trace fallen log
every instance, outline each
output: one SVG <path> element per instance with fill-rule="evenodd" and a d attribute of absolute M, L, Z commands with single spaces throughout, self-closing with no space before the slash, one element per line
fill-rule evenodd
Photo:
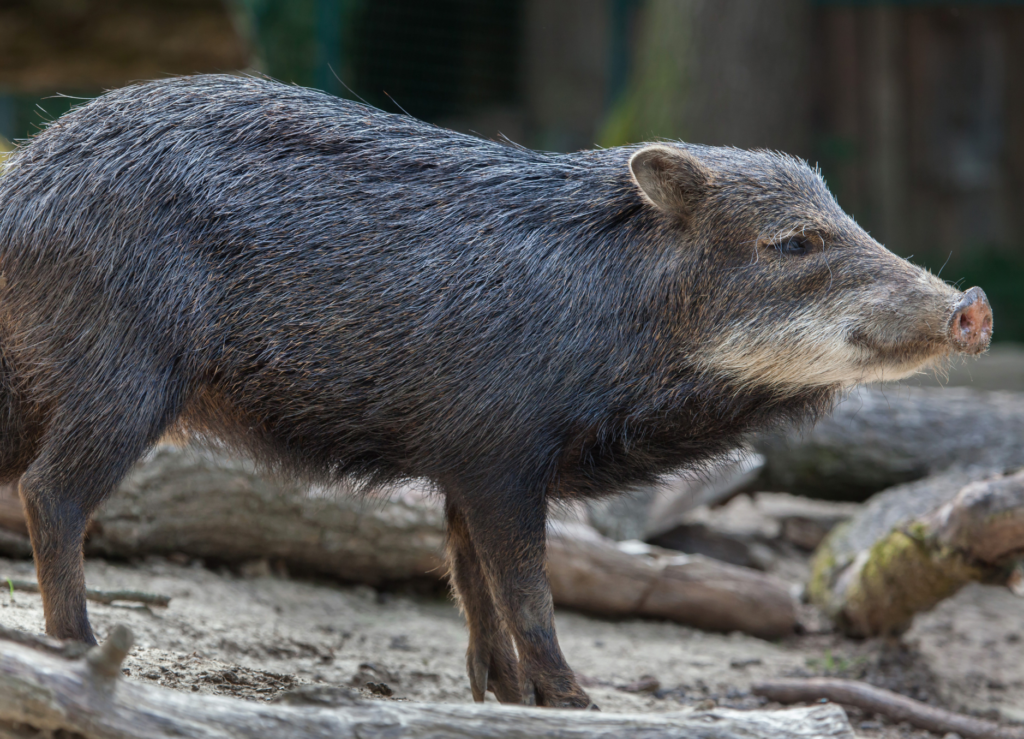
<path fill-rule="evenodd" d="M 373 585 L 420 578 L 436 580 L 443 577 L 444 516 L 440 501 L 422 486 L 405 485 L 385 497 L 359 497 L 326 490 L 309 491 L 298 483 L 259 474 L 252 464 L 212 450 L 161 445 L 140 463 L 94 517 L 85 552 L 93 556 L 138 557 L 150 554 L 177 555 L 238 563 L 264 559 L 282 562 L 292 571 L 306 571 Z M 741 631 L 765 638 L 777 638 L 793 632 L 797 623 L 796 607 L 786 584 L 772 576 L 744 568 L 646 546 L 634 551 L 626 541 L 621 548 L 586 525 L 553 522 L 549 532 L 548 567 L 555 603 L 602 615 L 656 617 L 717 631 Z"/>
<path fill-rule="evenodd" d="M 1024 437 L 1024 393 L 979 391 L 965 388 L 919 388 L 897 387 L 855 389 L 833 412 L 804 433 L 784 432 L 757 437 L 752 445 L 767 461 L 753 489 L 781 491 L 834 500 L 865 500 L 874 493 L 946 470 L 961 467 L 1005 468 L 1024 465 L 1024 447 L 1018 441 Z"/>
<path fill-rule="evenodd" d="M 843 632 L 857 637 L 899 633 L 909 627 L 915 613 L 927 610 L 971 581 L 1007 582 L 1015 559 L 1024 551 L 1024 471 L 1009 475 L 996 474 L 973 480 L 979 473 L 955 471 L 892 489 L 874 497 L 850 522 L 835 529 L 815 553 L 808 591 L 812 601 L 821 606 Z"/>
<path fill-rule="evenodd" d="M 724 456 L 702 469 L 685 471 L 666 477 L 658 485 L 649 485 L 620 495 L 587 502 L 589 523 L 606 536 L 615 540 L 637 540 L 652 541 L 660 534 L 672 528 L 692 510 L 701 506 L 713 506 L 731 497 L 737 491 L 746 488 L 758 478 L 764 465 L 763 457 L 745 447 Z"/>
<path fill-rule="evenodd" d="M 126 627 L 115 627 L 110 640 L 88 652 L 84 660 L 70 660 L 18 643 L 0 640 L 0 734 L 24 736 L 26 727 L 50 733 L 69 732 L 95 739 L 126 739 L 274 737 L 288 736 L 293 739 L 372 739 L 376 737 L 477 737 L 481 739 L 585 739 L 628 736 L 643 739 L 753 739 L 806 739 L 815 738 L 853 739 L 854 735 L 843 710 L 834 704 L 776 711 L 738 711 L 725 709 L 657 714 L 618 714 L 499 706 L 491 704 L 427 704 L 364 700 L 335 690 L 332 708 L 263 703 L 181 692 L 124 679 L 118 666 L 131 644 L 131 634 Z"/>
<path fill-rule="evenodd" d="M 940 735 L 955 733 L 966 739 L 1024 739 L 1024 728 L 1007 727 L 988 721 L 938 708 L 893 692 L 856 681 L 831 678 L 810 678 L 806 679 L 781 679 L 752 685 L 752 692 L 779 703 L 813 703 L 825 700 L 856 707 L 868 712 L 880 715 L 895 723 L 904 722 Z"/>
<path fill-rule="evenodd" d="M 760 492 L 754 495 L 737 495 L 724 505 L 713 507 L 703 505 L 677 518 L 673 525 L 648 539 L 649 543 L 679 551 L 706 555 L 718 560 L 746 567 L 770 571 L 777 561 L 777 556 L 794 546 L 809 552 L 813 551 L 836 525 L 849 519 L 859 508 L 857 504 L 818 500 L 781 493 Z"/>
<path fill-rule="evenodd" d="M 30 541 L 27 535 L 19 532 L 11 531 L 0 528 L 0 556 L 6 556 L 19 559 L 28 558 L 32 556 L 32 551 Z"/>
<path fill-rule="evenodd" d="M 296 570 L 328 574 L 344 579 L 374 585 L 423 577 L 443 577 L 444 515 L 438 500 L 423 487 L 407 485 L 380 496 L 355 496 L 342 489 L 311 488 L 295 480 L 260 473 L 252 463 L 215 450 L 166 444 L 158 447 L 136 466 L 93 519 L 94 530 L 87 540 L 86 553 L 95 556 L 136 557 L 177 553 L 231 563 L 265 559 L 279 561 Z"/>
<path fill-rule="evenodd" d="M 624 542 L 617 548 L 602 537 L 588 537 L 556 525 L 548 528 L 548 572 L 553 596 L 556 604 L 608 616 L 643 616 L 668 619 L 710 631 L 740 631 L 767 639 L 793 633 L 797 620 L 793 599 L 785 583 L 755 570 L 728 564 L 698 555 L 689 555 L 637 542 Z"/>

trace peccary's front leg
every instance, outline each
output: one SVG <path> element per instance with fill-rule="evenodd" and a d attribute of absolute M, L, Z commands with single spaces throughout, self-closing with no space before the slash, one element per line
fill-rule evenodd
<path fill-rule="evenodd" d="M 474 700 L 482 702 L 488 689 L 503 703 L 518 703 L 521 697 L 519 667 L 512 641 L 497 611 L 477 553 L 473 546 L 465 521 L 457 507 L 449 500 L 446 505 L 448 544 L 448 563 L 452 584 L 467 622 L 469 633 L 469 644 L 467 652 L 467 668 Z"/>
<path fill-rule="evenodd" d="M 79 506 L 76 501 L 66 499 L 65 491 L 46 486 L 46 480 L 31 470 L 20 481 L 19 488 L 33 549 L 38 580 L 42 597 L 47 634 L 60 639 L 71 639 L 90 644 L 97 644 L 87 616 L 83 554 L 82 549 L 89 511 Z"/>
<path fill-rule="evenodd" d="M 515 642 L 519 655 L 520 702 L 530 705 L 585 708 L 592 706 L 588 696 L 579 686 L 559 647 L 555 630 L 552 598 L 545 570 L 546 510 L 544 495 L 515 494 L 481 495 L 479 489 L 470 501 L 460 497 L 456 500 L 498 613 Z"/>

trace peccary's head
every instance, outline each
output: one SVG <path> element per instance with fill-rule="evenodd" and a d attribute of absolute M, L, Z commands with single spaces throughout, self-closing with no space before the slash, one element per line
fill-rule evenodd
<path fill-rule="evenodd" d="M 963 293 L 882 247 L 841 210 L 819 175 L 799 159 L 771 152 L 658 144 L 637 150 L 629 161 L 634 182 L 671 239 L 677 241 L 687 278 L 680 322 L 699 370 L 742 386 L 769 387 L 784 393 L 819 386 L 847 386 L 862 382 L 902 378 L 957 353 L 978 354 L 987 348 L 992 334 L 992 314 L 982 289 L 975 287 Z"/>

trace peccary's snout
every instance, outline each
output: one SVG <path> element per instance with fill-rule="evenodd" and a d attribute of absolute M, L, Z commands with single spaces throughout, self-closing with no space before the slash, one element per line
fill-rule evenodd
<path fill-rule="evenodd" d="M 983 352 L 988 346 L 992 337 L 993 320 L 991 308 L 984 291 L 979 287 L 973 287 L 966 291 L 955 307 L 948 328 L 948 336 L 952 344 L 958 351 L 969 354 L 977 354 Z"/>

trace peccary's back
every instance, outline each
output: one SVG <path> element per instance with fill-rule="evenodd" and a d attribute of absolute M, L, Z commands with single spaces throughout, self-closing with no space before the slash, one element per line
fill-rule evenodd
<path fill-rule="evenodd" d="M 569 435 L 636 407 L 658 411 L 657 334 L 665 331 L 663 309 L 676 284 L 674 254 L 653 236 L 658 225 L 642 213 L 620 150 L 553 156 L 459 134 L 311 91 L 259 79 L 213 76 L 148 83 L 107 94 L 60 119 L 16 154 L 0 184 L 0 260 L 7 284 L 0 339 L 40 398 L 56 403 L 74 382 L 57 368 L 87 372 L 91 362 L 130 362 L 138 372 L 173 372 L 187 377 L 194 422 L 290 458 L 309 470 L 444 477 L 473 460 L 515 464 L 527 453 L 552 460 Z"/>

